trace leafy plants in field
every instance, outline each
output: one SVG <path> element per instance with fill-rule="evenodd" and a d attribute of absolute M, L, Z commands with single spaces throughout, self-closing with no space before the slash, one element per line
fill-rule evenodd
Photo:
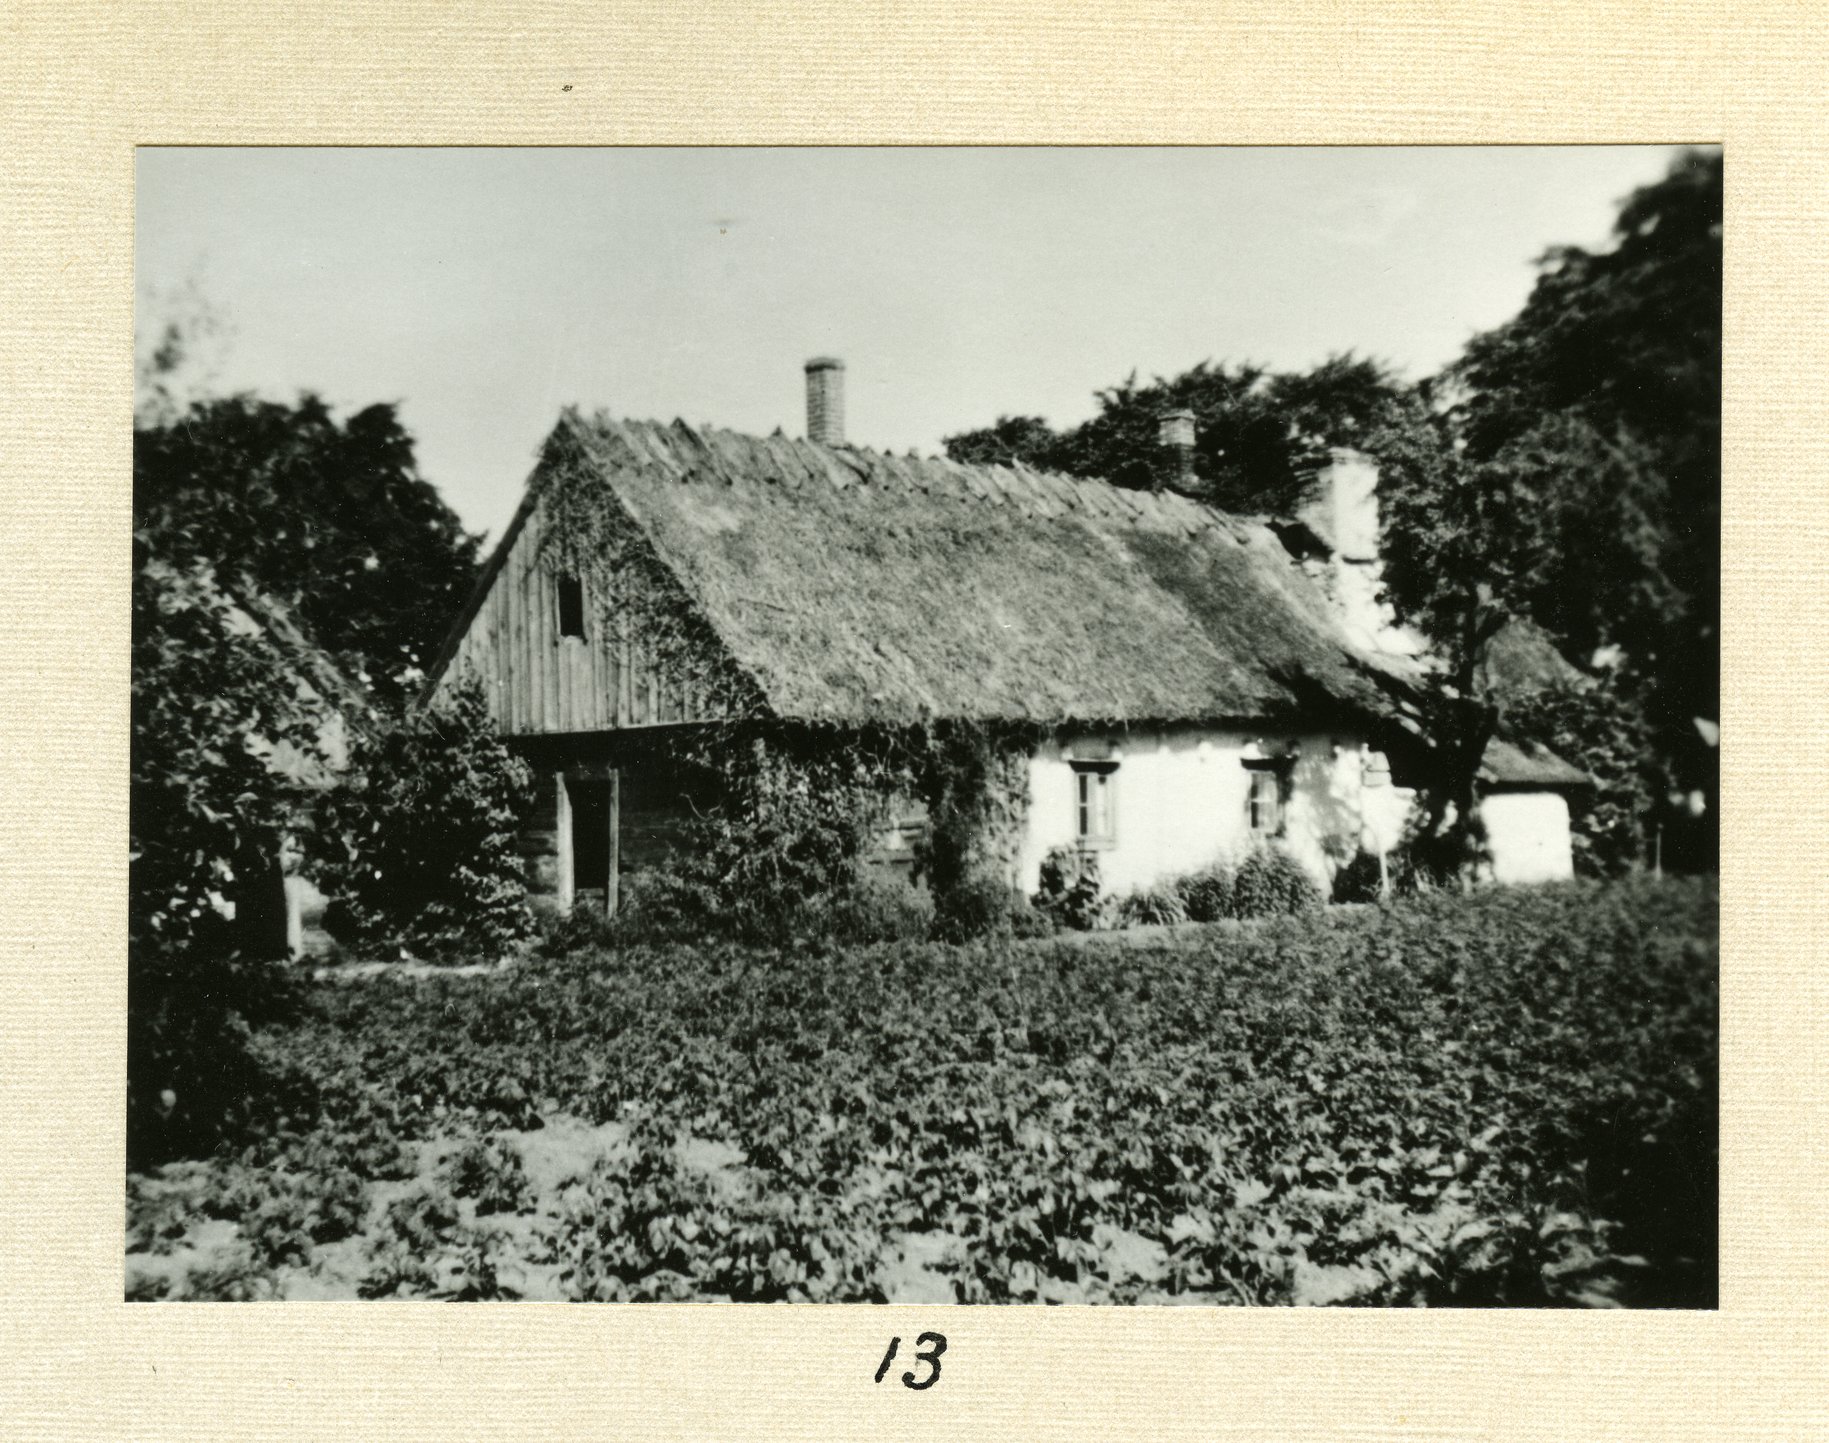
<path fill-rule="evenodd" d="M 455 1196 L 471 1199 L 478 1215 L 520 1211 L 531 1201 L 523 1161 L 513 1147 L 498 1139 L 473 1138 L 459 1149 L 445 1164 L 444 1179 Z"/>
<path fill-rule="evenodd" d="M 716 942 L 536 954 L 509 972 L 321 988 L 313 1015 L 286 1035 L 286 1060 L 321 1080 L 318 1119 L 243 1169 L 336 1168 L 360 1151 L 523 1127 L 560 1113 L 627 1139 L 546 1207 L 544 1267 L 572 1297 L 866 1300 L 889 1295 L 904 1251 L 923 1257 L 925 1294 L 975 1300 L 1508 1304 L 1707 1303 L 1713 1299 L 1716 1153 L 1716 899 L 1705 884 L 1642 880 L 1450 893 L 1139 938 L 756 948 Z M 514 1194 L 506 1142 L 469 1143 L 436 1185 L 415 1189 L 369 1220 L 371 1292 L 481 1297 L 510 1277 L 511 1240 L 470 1238 L 484 1196 Z M 276 1239 L 314 1235 L 308 1215 L 275 1220 Z"/>

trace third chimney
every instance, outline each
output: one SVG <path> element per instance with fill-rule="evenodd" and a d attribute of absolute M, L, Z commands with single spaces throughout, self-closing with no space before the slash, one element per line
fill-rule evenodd
<path fill-rule="evenodd" d="M 836 447 L 845 445 L 844 388 L 844 362 L 833 357 L 817 357 L 805 362 L 806 384 L 807 435 L 810 440 L 823 445 Z"/>

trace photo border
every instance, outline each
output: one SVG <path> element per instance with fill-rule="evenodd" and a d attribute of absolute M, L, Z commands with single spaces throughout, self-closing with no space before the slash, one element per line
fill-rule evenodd
<path fill-rule="evenodd" d="M 0 12 L 0 395 L 0 588 L 0 918 L 0 1436 L 27 1438 L 911 1437 L 1532 1439 L 1804 1438 L 1827 1431 L 1823 1200 L 1829 1193 L 1823 1126 L 1829 977 L 1819 905 L 1826 786 L 1821 426 L 1825 344 L 1825 12 L 1809 5 L 1664 3 L 1336 4 L 1300 12 L 1285 1 L 1207 7 L 839 4 L 670 6 L 127 4 L 24 2 Z M 1721 1288 L 1719 1312 L 1599 1313 L 1099 1308 L 341 1303 L 147 1305 L 122 1302 L 133 178 L 135 145 L 1687 143 L 1725 145 Z M 871 1383 L 889 1335 L 947 1334 L 945 1381 L 921 1393 Z"/>

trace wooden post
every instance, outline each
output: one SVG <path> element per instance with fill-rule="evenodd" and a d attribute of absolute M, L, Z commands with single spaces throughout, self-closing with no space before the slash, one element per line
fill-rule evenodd
<path fill-rule="evenodd" d="M 620 848 L 619 844 L 620 780 L 620 769 L 611 769 L 609 773 L 609 806 L 608 873 L 606 887 L 606 915 L 613 917 L 617 913 L 619 897 Z"/>
<path fill-rule="evenodd" d="M 565 775 L 562 771 L 554 773 L 554 780 L 557 790 L 557 808 L 558 904 L 561 911 L 569 911 L 573 904 L 575 893 L 575 881 L 571 808 Z"/>

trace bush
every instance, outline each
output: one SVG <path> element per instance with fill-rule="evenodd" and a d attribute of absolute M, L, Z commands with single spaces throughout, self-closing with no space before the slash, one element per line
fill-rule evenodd
<path fill-rule="evenodd" d="M 759 931 L 759 908 L 731 897 L 722 906 L 716 890 L 695 870 L 686 865 L 679 869 L 649 868 L 623 875 L 619 883 L 618 911 L 613 919 L 596 912 L 585 930 L 607 930 L 610 939 L 622 941 L 690 940 L 720 934 L 737 935 Z"/>
<path fill-rule="evenodd" d="M 1301 914 L 1318 910 L 1324 902 L 1319 888 L 1301 865 L 1281 849 L 1266 846 L 1254 850 L 1240 864 L 1234 876 L 1230 904 L 1231 915 L 1242 919 Z"/>
<path fill-rule="evenodd" d="M 595 951 L 626 939 L 629 933 L 628 916 L 631 909 L 626 893 L 630 877 L 624 877 L 625 894 L 619 905 L 619 917 L 612 919 L 599 907 L 578 907 L 563 909 L 541 907 L 536 913 L 537 950 L 540 955 L 555 958 L 582 951 Z"/>
<path fill-rule="evenodd" d="M 1231 915 L 1233 879 L 1230 869 L 1220 864 L 1214 865 L 1178 879 L 1176 886 L 1188 920 L 1203 923 L 1219 921 Z"/>
<path fill-rule="evenodd" d="M 807 920 L 810 930 L 822 937 L 837 942 L 860 943 L 921 940 L 929 936 L 935 921 L 935 906 L 929 893 L 897 875 L 866 867 L 853 884 L 814 910 Z"/>
<path fill-rule="evenodd" d="M 977 876 L 960 881 L 936 903 L 931 935 L 938 941 L 957 942 L 993 936 L 1040 935 L 1049 929 L 1046 923 L 1034 916 L 1034 910 L 1020 892 L 998 877 Z"/>
<path fill-rule="evenodd" d="M 1084 931 L 1098 926 L 1104 915 L 1097 855 L 1070 847 L 1057 847 L 1046 855 L 1041 864 L 1038 891 L 1031 900 L 1035 910 L 1048 916 L 1060 927 Z"/>
<path fill-rule="evenodd" d="M 1179 891 L 1171 884 L 1165 883 L 1128 894 L 1117 902 L 1115 910 L 1116 921 L 1120 926 L 1173 925 L 1189 920 L 1187 910 Z"/>
<path fill-rule="evenodd" d="M 465 959 L 515 946 L 534 934 L 517 837 L 520 821 L 531 800 L 532 772 L 496 735 L 480 685 L 461 684 L 442 705 L 361 744 L 357 750 L 362 780 L 332 796 L 320 833 L 329 855 L 327 880 L 334 899 L 326 914 L 326 927 L 348 943 L 435 960 Z"/>
<path fill-rule="evenodd" d="M 134 1165 L 143 1166 L 239 1139 L 266 1106 L 302 1103 L 309 1088 L 258 1045 L 263 1027 L 293 1016 L 300 994 L 284 965 L 283 886 L 278 863 L 284 838 L 304 816 L 307 790 L 273 761 L 277 749 L 312 757 L 324 709 L 301 698 L 296 671 L 239 608 L 208 565 L 173 563 L 174 535 L 141 527 L 134 538 L 130 791 L 129 799 L 127 1148 Z"/>
<path fill-rule="evenodd" d="M 297 1019 L 304 1001 L 298 971 L 284 964 L 234 954 L 220 955 L 201 945 L 189 951 L 144 945 L 131 954 L 129 973 L 127 1112 L 127 1146 L 130 1163 L 141 1168 L 176 1157 L 199 1155 L 254 1134 L 279 1115 L 312 1110 L 315 1090 L 311 1077 L 262 1040 L 265 1029 Z"/>
<path fill-rule="evenodd" d="M 1365 903 L 1378 901 L 1382 897 L 1383 875 L 1380 860 L 1375 854 L 1359 851 L 1335 872 L 1332 887 L 1332 900 L 1337 903 Z"/>

